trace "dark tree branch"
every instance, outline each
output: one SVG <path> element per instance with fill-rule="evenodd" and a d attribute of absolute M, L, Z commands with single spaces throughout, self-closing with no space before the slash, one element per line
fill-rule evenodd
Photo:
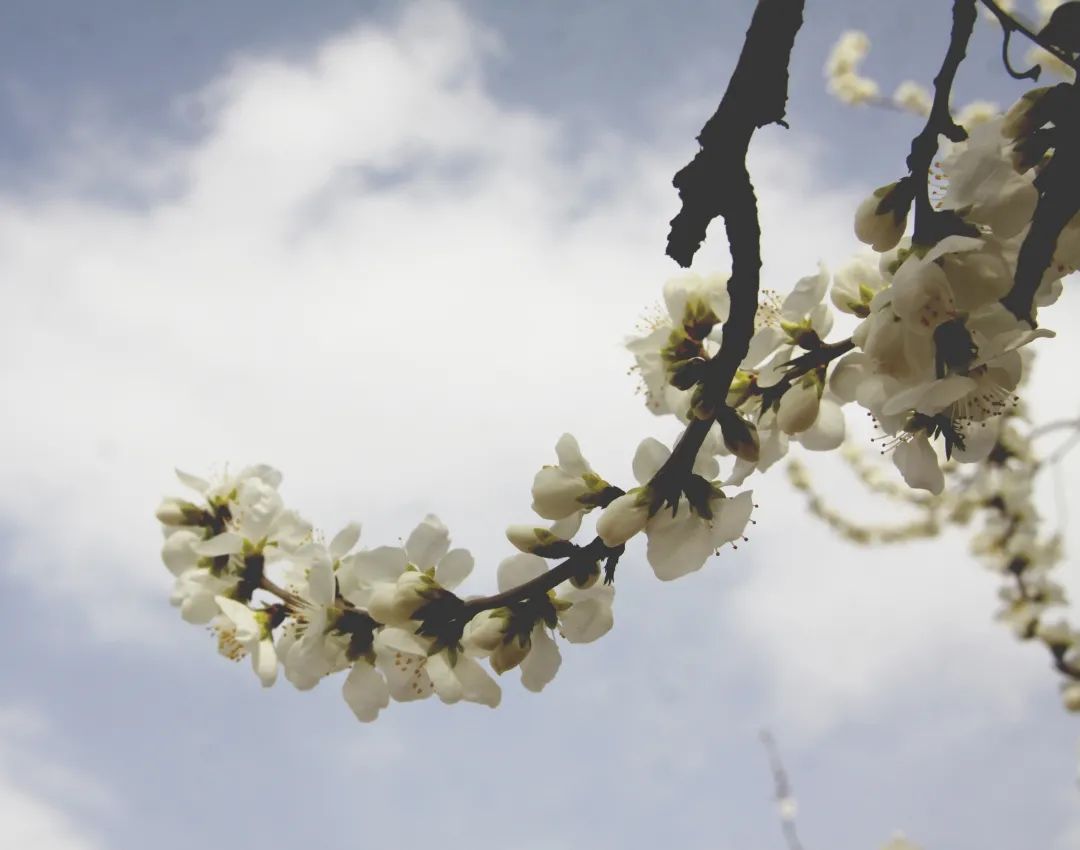
<path fill-rule="evenodd" d="M 979 0 L 997 18 L 1003 28 L 1003 61 L 1009 74 L 1017 79 L 1028 79 L 1037 80 L 1042 69 L 1038 64 L 1026 72 L 1016 72 L 1011 66 L 1008 56 L 1008 46 L 1011 35 L 1017 32 L 1041 47 L 1060 61 L 1076 71 L 1080 68 L 1075 58 L 1066 54 L 1057 46 L 1044 37 L 1043 33 L 1036 33 L 1004 10 L 993 0 Z"/>
<path fill-rule="evenodd" d="M 506 606 L 547 592 L 565 581 L 586 575 L 598 565 L 601 560 L 620 555 L 622 547 L 609 548 L 597 536 L 592 542 L 579 548 L 577 552 L 566 560 L 539 576 L 519 586 L 498 594 L 466 600 L 462 612 L 462 623 L 466 622 L 482 611 Z"/>
<path fill-rule="evenodd" d="M 976 19 L 975 0 L 953 0 L 952 25 L 949 45 L 940 70 L 934 80 L 935 93 L 932 106 L 923 129 L 913 140 L 906 163 L 909 169 L 908 188 L 914 194 L 915 214 L 913 241 L 922 244 L 933 244 L 948 235 L 965 231 L 968 227 L 954 213 L 935 210 L 930 200 L 928 174 L 939 145 L 939 134 L 953 141 L 961 141 L 967 138 L 966 132 L 953 120 L 949 106 L 952 88 L 959 65 L 963 61 Z"/>
<path fill-rule="evenodd" d="M 1060 233 L 1080 210 L 1080 93 L 1074 84 L 1062 84 L 1048 94 L 1057 100 L 1051 119 L 1055 127 L 1053 156 L 1043 168 L 1035 182 L 1039 197 L 1030 228 L 1019 251 L 1013 287 L 1001 303 L 1019 319 L 1028 321 L 1034 328 L 1034 299 L 1045 272 L 1052 264 Z"/>
<path fill-rule="evenodd" d="M 758 389 L 762 399 L 762 410 L 766 409 L 779 403 L 780 399 L 796 380 L 813 371 L 822 368 L 855 348 L 854 342 L 850 337 L 834 343 L 823 343 L 817 348 L 810 350 L 786 363 L 784 376 L 775 385 Z"/>
<path fill-rule="evenodd" d="M 673 508 L 700 448 L 724 402 L 740 363 L 745 357 L 754 328 L 760 282 L 760 233 L 755 192 L 745 162 L 753 131 L 770 123 L 784 124 L 790 56 L 796 34 L 802 24 L 803 0 L 759 0 L 735 69 L 720 104 L 697 137 L 702 149 L 674 178 L 683 206 L 671 223 L 667 254 L 687 268 L 705 237 L 707 227 L 717 216 L 723 216 L 732 259 L 732 272 L 728 284 L 730 311 L 724 324 L 720 350 L 707 364 L 700 389 L 705 416 L 690 423 L 672 454 L 650 484 Z"/>
<path fill-rule="evenodd" d="M 795 823 L 793 811 L 784 811 L 783 806 L 793 806 L 794 800 L 790 781 L 774 738 L 768 730 L 762 730 L 759 737 L 767 751 L 775 788 L 775 798 L 781 809 L 781 828 L 789 850 L 803 850 L 803 845 L 799 837 Z"/>
<path fill-rule="evenodd" d="M 671 222 L 667 253 L 683 267 L 688 267 L 705 236 L 708 225 L 717 216 L 745 218 L 744 202 L 733 189 L 745 182 L 745 158 L 753 130 L 771 123 L 784 123 L 789 59 L 795 35 L 802 23 L 803 0 L 760 0 L 749 27 L 741 54 L 720 105 L 698 136 L 701 149 L 691 162 L 676 174 L 673 182 L 682 200 L 682 209 Z"/>

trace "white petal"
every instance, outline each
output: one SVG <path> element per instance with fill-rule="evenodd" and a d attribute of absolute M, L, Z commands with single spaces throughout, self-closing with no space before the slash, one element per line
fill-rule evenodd
<path fill-rule="evenodd" d="M 405 550 L 399 547 L 382 546 L 372 550 L 358 552 L 348 556 L 342 566 L 342 571 L 349 571 L 357 582 L 364 584 L 379 582 L 394 582 L 406 568 L 408 559 Z"/>
<path fill-rule="evenodd" d="M 342 695 L 357 718 L 364 723 L 375 720 L 382 708 L 386 708 L 389 703 L 389 690 L 384 676 L 363 658 L 355 662 L 352 669 L 343 684 Z"/>
<path fill-rule="evenodd" d="M 806 449 L 814 451 L 828 451 L 838 448 L 843 442 L 845 434 L 845 421 L 843 412 L 840 406 L 830 399 L 822 399 L 820 405 L 817 419 L 812 427 L 799 435 L 799 440 Z"/>
<path fill-rule="evenodd" d="M 355 546 L 359 539 L 361 532 L 361 523 L 350 523 L 341 530 L 332 540 L 329 546 L 329 551 L 332 559 L 336 561 L 341 559 Z"/>
<path fill-rule="evenodd" d="M 521 664 L 521 679 L 524 686 L 530 691 L 539 692 L 554 678 L 561 664 L 561 655 L 556 644 L 544 626 L 537 624 L 531 635 L 531 649 Z"/>
<path fill-rule="evenodd" d="M 977 423 L 971 423 L 964 433 L 964 448 L 955 448 L 952 454 L 953 458 L 962 463 L 980 462 L 988 456 L 996 444 L 1000 433 L 1000 417 L 993 417 Z"/>
<path fill-rule="evenodd" d="M 758 330 L 751 339 L 747 354 L 742 363 L 742 368 L 747 369 L 754 368 L 770 355 L 782 344 L 786 337 L 783 331 L 776 327 L 766 326 Z"/>
<path fill-rule="evenodd" d="M 537 555 L 521 553 L 507 557 L 499 565 L 497 569 L 497 585 L 500 592 L 504 592 L 521 585 L 541 575 L 547 571 L 547 566 L 545 560 Z"/>
<path fill-rule="evenodd" d="M 645 529 L 648 537 L 647 558 L 657 577 L 662 580 L 669 581 L 700 569 L 715 549 L 710 528 L 708 522 L 689 512 L 687 505 L 683 504 L 677 516 L 672 517 L 670 510 L 664 509 L 651 520 Z"/>
<path fill-rule="evenodd" d="M 571 540 L 577 533 L 580 528 L 585 511 L 580 511 L 553 522 L 549 529 L 554 534 L 558 537 L 565 540 Z"/>
<path fill-rule="evenodd" d="M 934 382 L 920 401 L 917 409 L 921 412 L 928 414 L 936 413 L 948 407 L 974 390 L 977 385 L 975 381 L 965 376 L 957 375 L 952 375 Z"/>
<path fill-rule="evenodd" d="M 255 647 L 252 653 L 252 665 L 263 686 L 270 687 L 275 683 L 277 677 L 278 663 L 277 655 L 270 637 L 264 637 Z"/>
<path fill-rule="evenodd" d="M 670 456 L 670 450 L 656 439 L 649 437 L 640 443 L 635 453 L 632 466 L 634 475 L 639 484 L 643 485 L 649 482 Z"/>
<path fill-rule="evenodd" d="M 715 513 L 712 530 L 712 542 L 715 548 L 742 537 L 753 510 L 753 491 L 744 491 L 735 496 L 722 500 L 719 506 L 714 508 Z"/>
<path fill-rule="evenodd" d="M 737 486 L 742 484 L 757 468 L 756 464 L 739 458 L 735 463 L 729 476 L 722 482 L 722 486 Z"/>
<path fill-rule="evenodd" d="M 162 559 L 169 570 L 176 576 L 195 566 L 197 559 L 193 546 L 202 540 L 201 535 L 188 529 L 181 529 L 170 534 L 165 540 L 162 550 Z"/>
<path fill-rule="evenodd" d="M 203 479 L 185 472 L 179 469 L 175 469 L 176 476 L 184 485 L 202 494 L 206 494 L 210 487 L 209 483 Z"/>
<path fill-rule="evenodd" d="M 829 379 L 829 389 L 844 402 L 847 403 L 855 400 L 858 386 L 865 375 L 865 355 L 859 352 L 853 352 L 841 358 L 833 369 Z"/>
<path fill-rule="evenodd" d="M 234 532 L 225 532 L 193 546 L 194 551 L 203 557 L 214 557 L 239 553 L 243 550 L 244 537 Z"/>
<path fill-rule="evenodd" d="M 319 558 L 314 560 L 308 570 L 307 577 L 310 601 L 319 605 L 328 606 L 333 602 L 336 594 L 336 583 L 333 569 L 328 558 Z"/>
<path fill-rule="evenodd" d="M 455 589 L 471 572 L 474 565 L 474 558 L 466 549 L 459 548 L 450 551 L 438 562 L 435 575 L 436 580 L 446 589 Z"/>
<path fill-rule="evenodd" d="M 425 518 L 412 532 L 406 542 L 405 548 L 409 562 L 423 569 L 427 569 L 434 566 L 447 552 L 449 548 L 449 535 L 447 527 L 434 514 L 428 514 Z"/>
<path fill-rule="evenodd" d="M 576 440 L 571 434 L 565 433 L 559 438 L 555 448 L 560 467 L 573 475 L 580 477 L 593 471 L 583 456 Z"/>
<path fill-rule="evenodd" d="M 501 700 L 501 689 L 497 682 L 490 676 L 478 662 L 464 654 L 459 654 L 454 670 L 457 679 L 461 684 L 463 698 L 468 701 L 486 705 L 493 708 L 498 706 Z"/>
<path fill-rule="evenodd" d="M 261 627 L 253 611 L 245 604 L 218 594 L 214 599 L 220 610 L 235 625 L 237 642 L 243 645 L 250 644 L 261 637 Z"/>
<path fill-rule="evenodd" d="M 573 598 L 571 607 L 559 613 L 560 629 L 564 637 L 572 643 L 586 643 L 594 641 L 608 632 L 613 626 L 613 616 L 610 601 L 610 595 L 606 596 L 593 595 L 585 598 Z"/>
<path fill-rule="evenodd" d="M 790 320 L 798 320 L 808 315 L 814 307 L 820 303 L 828 287 L 829 275 L 824 265 L 820 263 L 818 273 L 800 279 L 782 304 L 781 313 L 784 318 Z"/>
<path fill-rule="evenodd" d="M 256 464 L 251 466 L 244 468 L 238 476 L 239 479 L 256 478 L 273 488 L 278 488 L 282 480 L 282 473 L 272 466 L 265 464 Z"/>
<path fill-rule="evenodd" d="M 985 243 L 982 239 L 975 237 L 969 237 L 957 235 L 952 235 L 940 240 L 926 253 L 921 262 L 925 264 L 930 263 L 948 254 L 980 250 Z"/>
<path fill-rule="evenodd" d="M 935 494 L 940 494 L 944 486 L 944 477 L 939 465 L 936 453 L 925 435 L 920 435 L 897 447 L 893 453 L 894 463 L 908 485 L 914 489 L 923 489 Z"/>
<path fill-rule="evenodd" d="M 376 639 L 380 645 L 390 650 L 423 657 L 427 655 L 427 646 L 423 643 L 412 633 L 404 629 L 396 627 L 386 627 L 379 630 L 376 634 Z"/>
<path fill-rule="evenodd" d="M 425 669 L 432 682 L 436 693 L 444 703 L 452 704 L 464 699 L 464 686 L 451 666 L 444 650 L 428 658 Z M 464 660 L 464 656 L 459 656 L 459 663 Z"/>

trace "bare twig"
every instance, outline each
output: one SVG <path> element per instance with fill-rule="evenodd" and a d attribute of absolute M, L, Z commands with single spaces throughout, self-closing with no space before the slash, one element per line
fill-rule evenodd
<path fill-rule="evenodd" d="M 782 831 L 789 850 L 804 850 L 797 831 L 795 820 L 795 802 L 789 778 L 774 738 L 768 730 L 762 730 L 759 737 L 767 751 L 775 787 L 775 797 L 778 806 Z"/>

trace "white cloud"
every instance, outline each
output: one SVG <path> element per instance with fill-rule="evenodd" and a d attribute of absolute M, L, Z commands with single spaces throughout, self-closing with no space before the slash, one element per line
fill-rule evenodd
<path fill-rule="evenodd" d="M 2 425 L 0 515 L 14 535 L 4 567 L 34 587 L 84 608 L 99 635 L 151 640 L 167 587 L 152 516 L 158 494 L 173 490 L 173 464 L 198 472 L 225 462 L 270 461 L 287 471 L 286 495 L 323 528 L 362 518 L 368 546 L 393 541 L 430 509 L 446 518 L 457 540 L 490 564 L 506 553 L 501 528 L 527 516 L 531 477 L 565 429 L 576 433 L 593 464 L 616 481 L 625 479 L 637 439 L 673 429 L 647 415 L 633 394 L 621 341 L 674 266 L 662 256 L 667 223 L 677 208 L 669 176 L 691 156 L 704 112 L 676 134 L 667 125 L 650 140 L 586 139 L 567 154 L 572 126 L 493 99 L 484 84 L 485 58 L 498 44 L 448 4 L 411 5 L 393 29 L 361 27 L 328 41 L 304 61 L 244 58 L 196 98 L 207 115 L 203 137 L 191 144 L 79 136 L 66 157 L 69 192 L 45 175 L 41 194 L 0 197 L 0 379 L 16 411 Z M 962 660 L 998 651 L 987 640 L 992 585 L 953 549 L 954 571 L 875 554 L 875 571 L 800 516 L 767 504 L 749 556 L 759 566 L 729 602 L 736 628 L 784 703 L 797 699 L 814 727 L 930 675 L 935 646 Z M 822 257 L 838 260 L 851 244 L 850 215 L 862 192 L 830 187 L 814 174 L 814 139 L 772 130 L 756 143 L 752 164 L 764 219 L 766 285 L 783 291 Z M 136 209 L 77 191 L 102 173 L 118 180 L 117 162 L 127 162 L 126 190 L 143 196 Z M 707 269 L 727 262 L 718 226 L 697 267 Z M 663 585 L 655 593 L 682 604 L 713 607 L 689 591 Z M 970 683 L 1010 706 L 1012 696 L 984 677 Z M 830 552 L 831 566 L 803 562 L 806 551 Z"/>
<path fill-rule="evenodd" d="M 4 846 L 42 850 L 95 850 L 104 846 L 76 813 L 77 809 L 114 807 L 115 803 L 106 790 L 95 780 L 44 755 L 40 750 L 46 728 L 40 715 L 22 707 L 0 706 L 0 821 Z"/>

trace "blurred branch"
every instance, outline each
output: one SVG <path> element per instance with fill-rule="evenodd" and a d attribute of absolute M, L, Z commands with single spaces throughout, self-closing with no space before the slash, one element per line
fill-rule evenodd
<path fill-rule="evenodd" d="M 760 731 L 760 739 L 767 751 L 775 787 L 775 797 L 778 806 L 782 831 L 789 850 L 804 850 L 795 825 L 796 806 L 789 778 L 774 738 L 768 729 Z"/>

